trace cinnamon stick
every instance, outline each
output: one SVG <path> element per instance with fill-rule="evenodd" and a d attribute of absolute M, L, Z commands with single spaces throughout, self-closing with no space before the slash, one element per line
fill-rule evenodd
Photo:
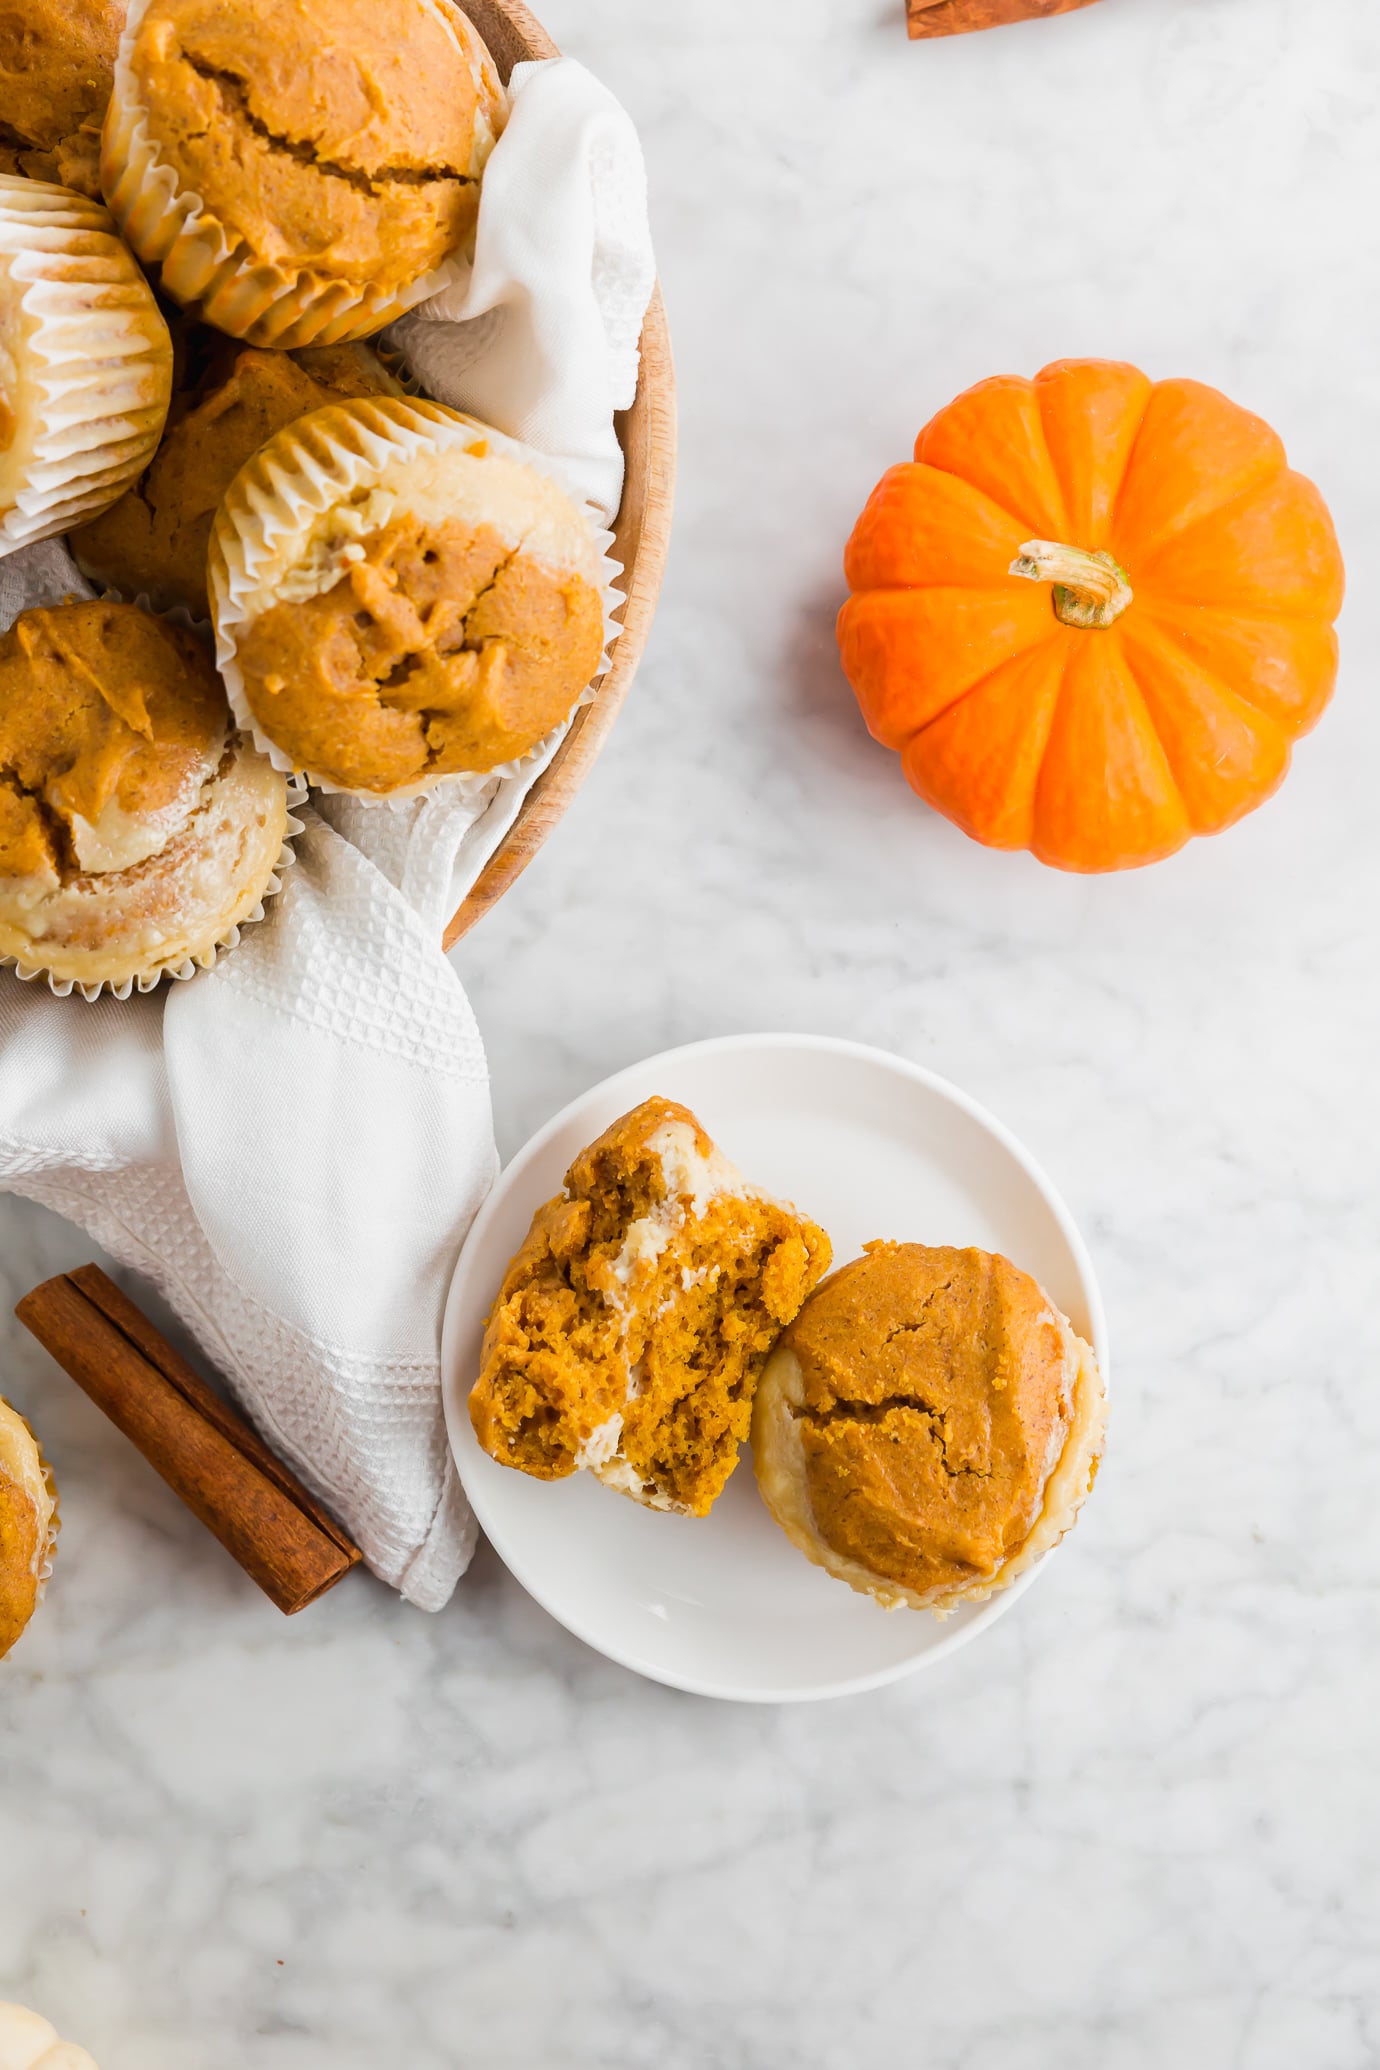
<path fill-rule="evenodd" d="M 343 1530 L 230 1405 L 216 1393 L 99 1268 L 91 1264 L 42 1283 L 23 1298 L 15 1309 L 18 1317 L 285 1614 L 294 1614 L 330 1589 L 362 1556 Z"/>
<path fill-rule="evenodd" d="M 1091 4 L 1093 0 L 907 0 L 908 34 L 912 40 L 966 33 L 1011 23 L 1063 14 Z"/>

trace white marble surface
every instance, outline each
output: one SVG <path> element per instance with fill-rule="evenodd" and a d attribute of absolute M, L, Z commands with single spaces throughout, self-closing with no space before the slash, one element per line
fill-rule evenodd
<path fill-rule="evenodd" d="M 895 0 L 549 0 L 550 28 L 603 72 L 643 124 L 681 380 L 684 456 L 674 565 L 643 675 L 603 762 L 546 854 L 458 958 L 488 1036 L 505 1149 L 590 1080 L 669 1042 L 754 1026 L 836 1031 L 895 1048 L 953 1077 L 1002 1114 L 1054 1173 L 1091 1240 L 1109 1301 L 1117 1360 L 1113 1450 L 1073 1546 L 1006 1621 L 944 1668 L 875 1696 L 789 1712 L 720 1708 L 635 1682 L 554 1628 L 483 1552 L 449 1612 L 428 1620 L 362 1578 L 284 1625 L 16 1325 L 4 1324 L 0 1386 L 36 1415 L 61 1469 L 68 1523 L 47 1611 L 0 1674 L 0 1991 L 42 2006 L 110 2070 L 777 2070 L 1049 2070 L 1357 2070 L 1380 2061 L 1380 1840 L 1376 1022 L 1377 522 L 1380 17 L 1366 0 L 1108 0 L 1078 16 L 947 44 L 906 45 Z M 1210 379 L 1272 419 L 1333 502 L 1352 574 L 1340 695 L 1279 799 L 1238 830 L 1140 875 L 1080 882 L 975 847 L 917 805 L 857 720 L 831 654 L 841 541 L 869 484 L 935 406 L 981 375 L 1092 350 Z M 90 1246 L 32 1208 L 0 1202 L 3 1304 Z"/>

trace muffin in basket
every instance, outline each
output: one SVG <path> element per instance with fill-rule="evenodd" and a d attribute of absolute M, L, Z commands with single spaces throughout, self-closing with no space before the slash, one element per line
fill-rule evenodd
<path fill-rule="evenodd" d="M 0 174 L 0 554 L 51 535 L 115 500 L 148 462 L 163 428 L 171 393 L 172 349 L 166 324 L 144 279 L 102 207 L 60 186 Z"/>
<path fill-rule="evenodd" d="M 0 957 L 14 962 L 22 976 L 46 975 L 55 991 L 150 990 L 162 975 L 209 964 L 275 888 L 288 822 L 286 780 L 232 728 L 215 668 L 195 635 L 127 604 L 71 602 L 25 611 L 0 641 Z"/>
<path fill-rule="evenodd" d="M 236 714 L 283 767 L 302 770 L 315 782 L 369 798 L 415 795 L 448 778 L 493 770 L 525 756 L 565 718 L 600 667 L 605 637 L 604 568 L 598 540 L 582 510 L 510 440 L 434 402 L 379 399 L 328 406 L 296 421 L 263 446 L 230 486 L 214 522 L 208 565 L 218 656 Z"/>
<path fill-rule="evenodd" d="M 241 346 L 222 356 L 199 391 L 175 399 L 166 434 L 142 478 L 103 514 L 69 534 L 69 545 L 83 571 L 102 588 L 116 590 L 130 599 L 145 595 L 158 610 L 181 605 L 199 619 L 209 614 L 206 574 L 207 550 L 213 518 L 226 489 L 244 464 L 269 437 L 299 417 L 337 398 L 403 393 L 375 353 L 364 344 L 306 348 L 295 355 Z"/>
<path fill-rule="evenodd" d="M 364 337 L 462 274 L 472 252 L 481 175 L 506 114 L 506 98 L 492 60 L 466 16 L 449 0 L 131 0 L 102 141 L 101 180 L 108 203 L 137 256 L 159 267 L 164 290 L 228 334 L 261 345 L 289 346 Z"/>
<path fill-rule="evenodd" d="M 99 143 L 125 11 L 124 0 L 15 0 L 0 9 L 0 172 L 59 183 L 99 201 Z"/>
<path fill-rule="evenodd" d="M 56 1487 L 29 1424 L 10 1404 L 0 1397 L 0 1659 L 8 1653 L 24 1632 L 41 1598 L 49 1574 L 58 1527 Z M 6 2060 L 0 2046 L 0 2062 Z"/>
<path fill-rule="evenodd" d="M 1031 1277 L 997 1254 L 907 1243 L 873 1243 L 814 1292 L 772 1353 L 756 1394 L 752 1434 L 758 1484 L 777 1523 L 813 1563 L 889 1608 L 905 1605 L 941 1615 L 1007 1587 L 1070 1529 L 1095 1476 L 1105 1428 L 1105 1392 L 1094 1354 Z"/>
<path fill-rule="evenodd" d="M 830 1262 L 829 1238 L 793 1208 L 751 1188 L 685 1107 L 654 1097 L 617 1121 L 570 1165 L 563 1192 L 540 1209 L 504 1277 L 488 1323 L 469 1412 L 480 1443 L 500 1463 L 550 1481 L 586 1468 L 607 1485 L 649 1507 L 705 1515 L 727 1482 L 748 1429 L 754 1387 L 769 1350 Z"/>

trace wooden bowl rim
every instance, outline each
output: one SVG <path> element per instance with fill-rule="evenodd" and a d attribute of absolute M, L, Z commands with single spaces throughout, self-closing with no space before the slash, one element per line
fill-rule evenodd
<path fill-rule="evenodd" d="M 628 694 L 646 643 L 663 578 L 669 541 L 676 460 L 675 377 L 666 315 L 659 286 L 654 291 L 643 325 L 638 390 L 633 406 L 616 419 L 625 461 L 624 495 L 614 527 L 613 557 L 624 565 L 619 584 L 626 601 L 616 614 L 623 628 L 612 649 L 609 669 L 595 683 L 596 697 L 577 712 L 555 756 L 523 800 L 517 817 L 444 930 L 443 945 L 448 950 L 509 890 L 561 818 L 595 762 Z M 489 44 L 506 80 L 514 61 L 558 56 L 560 51 L 522 0 L 466 0 L 467 11 Z"/>

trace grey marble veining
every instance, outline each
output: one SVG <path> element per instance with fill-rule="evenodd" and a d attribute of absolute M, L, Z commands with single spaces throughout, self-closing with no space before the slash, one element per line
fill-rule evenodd
<path fill-rule="evenodd" d="M 1379 2062 L 1380 1386 L 1375 816 L 1380 265 L 1369 202 L 1380 171 L 1380 16 L 1363 0 L 1115 0 L 1026 30 L 908 47 L 892 0 L 549 0 L 548 26 L 603 73 L 643 126 L 681 385 L 684 455 L 673 567 L 643 673 L 608 751 L 554 841 L 457 958 L 488 1038 L 504 1150 L 590 1081 L 667 1043 L 757 1026 L 839 1032 L 894 1048 L 956 1079 L 1005 1117 L 1048 1167 L 1089 1235 L 1110 1306 L 1116 1371 L 1111 1455 L 1075 1541 L 1008 1619 L 947 1665 L 877 1695 L 791 1711 L 715 1707 L 632 1680 L 553 1627 L 484 1551 L 449 1612 L 430 1620 L 357 1578 L 292 1625 L 280 1620 L 16 1325 L 2 1326 L 0 1387 L 34 1415 L 61 1470 L 66 1525 L 51 1602 L 0 1676 L 0 1992 L 41 2006 L 110 2070 L 795 2070 L 1165 2070 L 1355 2070 Z M 975 378 L 1092 350 L 1211 380 L 1273 420 L 1334 505 L 1352 577 L 1339 697 L 1277 800 L 1234 832 L 1145 873 L 1085 882 L 978 849 L 918 805 L 859 723 L 831 652 L 842 540 L 870 484 L 933 409 Z M 90 1246 L 37 1210 L 0 1201 L 2 1305 Z"/>

